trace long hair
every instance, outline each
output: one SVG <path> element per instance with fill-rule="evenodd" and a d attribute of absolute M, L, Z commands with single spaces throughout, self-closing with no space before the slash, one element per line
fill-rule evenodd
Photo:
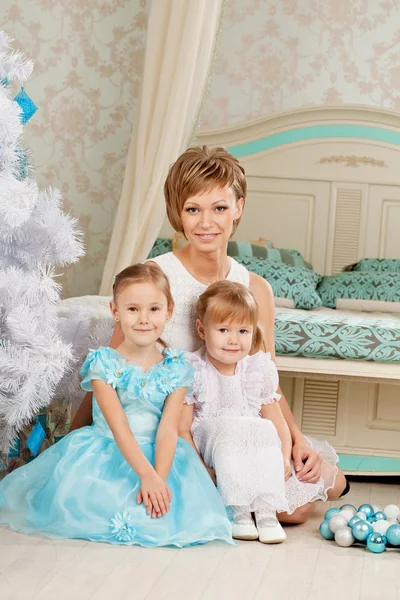
<path fill-rule="evenodd" d="M 150 283 L 155 285 L 166 297 L 168 310 L 172 313 L 174 306 L 174 302 L 172 296 L 168 279 L 160 267 L 154 263 L 137 263 L 126 268 L 115 276 L 113 287 L 113 301 L 116 303 L 119 294 L 130 285 L 136 283 Z M 157 341 L 166 348 L 168 346 L 160 337 Z"/>
<path fill-rule="evenodd" d="M 265 342 L 263 333 L 258 323 L 258 305 L 251 291 L 240 283 L 223 280 L 225 281 L 219 281 L 209 286 L 206 291 L 202 293 L 197 302 L 195 307 L 196 317 L 204 323 L 227 323 L 250 324 L 253 326 L 253 337 L 250 353 L 254 353 L 260 350 L 265 351 Z"/>

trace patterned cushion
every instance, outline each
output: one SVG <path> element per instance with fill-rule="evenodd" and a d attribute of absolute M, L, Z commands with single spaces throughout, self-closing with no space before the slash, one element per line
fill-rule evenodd
<path fill-rule="evenodd" d="M 243 265 L 249 270 L 258 274 L 269 282 L 273 290 L 275 297 L 293 300 L 294 307 L 309 310 L 322 305 L 321 300 L 316 290 L 320 278 L 318 274 L 307 268 L 296 267 L 279 262 L 252 257 L 236 257 L 236 260 Z"/>
<path fill-rule="evenodd" d="M 384 273 L 387 272 L 395 272 L 400 273 L 400 259 L 379 259 L 365 258 L 360 260 L 357 264 L 353 266 L 352 270 L 358 272 L 364 272 L 371 271 Z"/>
<path fill-rule="evenodd" d="M 364 272 L 356 272 L 352 271 L 330 276 L 323 277 L 318 287 L 318 292 L 321 298 L 323 305 L 330 308 L 337 308 L 337 303 L 342 299 L 351 299 L 381 301 L 389 303 L 400 303 L 400 274 L 394 273 Z"/>
<path fill-rule="evenodd" d="M 400 320 L 387 315 L 379 315 L 354 313 L 350 314 L 328 309 L 320 309 L 314 312 L 296 311 L 277 309 L 275 316 L 275 342 L 276 354 L 282 356 L 299 356 L 309 358 L 322 358 L 375 361 L 375 362 L 400 363 Z"/>
<path fill-rule="evenodd" d="M 148 256 L 148 259 L 157 257 L 158 256 L 169 252 L 172 251 L 172 239 L 166 238 L 157 238 Z"/>
<path fill-rule="evenodd" d="M 227 252 L 229 256 L 255 256 L 263 258 L 268 258 L 268 249 L 272 247 L 272 242 L 261 238 L 255 242 L 233 241 L 229 241 Z M 188 242 L 183 233 L 179 232 L 174 234 L 172 242 L 172 248 L 175 250 L 182 248 L 188 244 Z"/>

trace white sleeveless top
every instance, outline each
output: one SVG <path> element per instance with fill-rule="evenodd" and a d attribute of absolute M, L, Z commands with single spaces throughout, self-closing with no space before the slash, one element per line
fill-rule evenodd
<path fill-rule="evenodd" d="M 196 332 L 194 306 L 199 296 L 206 290 L 208 286 L 196 280 L 185 268 L 172 251 L 148 260 L 158 264 L 168 278 L 175 305 L 172 317 L 166 324 L 162 338 L 169 346 L 191 352 L 200 348 L 203 343 Z M 246 268 L 230 257 L 231 266 L 226 280 L 237 282 L 249 287 L 250 275 Z"/>

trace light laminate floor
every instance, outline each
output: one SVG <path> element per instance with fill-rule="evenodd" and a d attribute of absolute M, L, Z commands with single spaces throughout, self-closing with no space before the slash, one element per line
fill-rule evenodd
<path fill-rule="evenodd" d="M 81 541 L 53 541 L 14 533 L 5 528 L 0 529 L 0 596 L 1 600 L 189 600 L 400 600 L 400 551 L 388 551 L 380 555 L 374 555 L 360 547 L 340 548 L 333 542 L 327 542 L 318 535 L 318 526 L 328 505 L 319 503 L 315 516 L 305 525 L 287 528 L 287 541 L 281 545 L 266 546 L 256 542 L 242 542 L 236 547 L 214 544 L 181 550 L 169 549 L 154 550 L 112 546 Z M 383 504 L 400 503 L 400 485 L 377 483 L 353 482 L 350 494 L 344 500 L 331 504 L 338 505 L 349 502 L 358 505 L 365 502 Z"/>

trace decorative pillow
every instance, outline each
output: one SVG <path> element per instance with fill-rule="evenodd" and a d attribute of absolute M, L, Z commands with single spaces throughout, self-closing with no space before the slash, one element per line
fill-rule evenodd
<path fill-rule="evenodd" d="M 147 258 L 149 259 L 169 252 L 172 251 L 172 239 L 166 238 L 157 238 Z"/>
<path fill-rule="evenodd" d="M 280 262 L 252 257 L 236 257 L 236 260 L 243 265 L 249 270 L 258 274 L 269 282 L 273 290 L 276 305 L 291 306 L 287 301 L 293 301 L 294 308 L 304 309 L 309 310 L 321 306 L 321 300 L 316 290 L 320 278 L 318 274 L 308 268 L 300 267 L 296 267 Z M 286 301 L 279 304 L 282 299 Z"/>
<path fill-rule="evenodd" d="M 260 238 L 260 240 L 256 242 L 230 241 L 228 243 L 228 247 L 227 251 L 229 256 L 256 256 L 262 258 L 268 258 L 268 248 L 272 248 L 272 242 Z M 173 250 L 182 248 L 188 244 L 188 241 L 182 233 L 178 232 L 173 235 L 172 246 Z"/>
<path fill-rule="evenodd" d="M 379 301 L 379 305 L 371 305 L 370 310 L 376 308 L 381 311 L 390 312 L 397 312 L 397 304 L 400 303 L 400 274 L 396 273 L 362 272 L 356 272 L 352 271 L 324 277 L 323 276 L 317 290 L 321 298 L 323 305 L 330 308 L 347 308 L 350 310 L 368 310 L 368 301 Z M 357 300 L 359 302 L 348 302 Z"/>
<path fill-rule="evenodd" d="M 359 272 L 379 272 L 383 273 L 390 272 L 400 273 L 400 259 L 385 259 L 363 258 L 349 270 Z"/>

